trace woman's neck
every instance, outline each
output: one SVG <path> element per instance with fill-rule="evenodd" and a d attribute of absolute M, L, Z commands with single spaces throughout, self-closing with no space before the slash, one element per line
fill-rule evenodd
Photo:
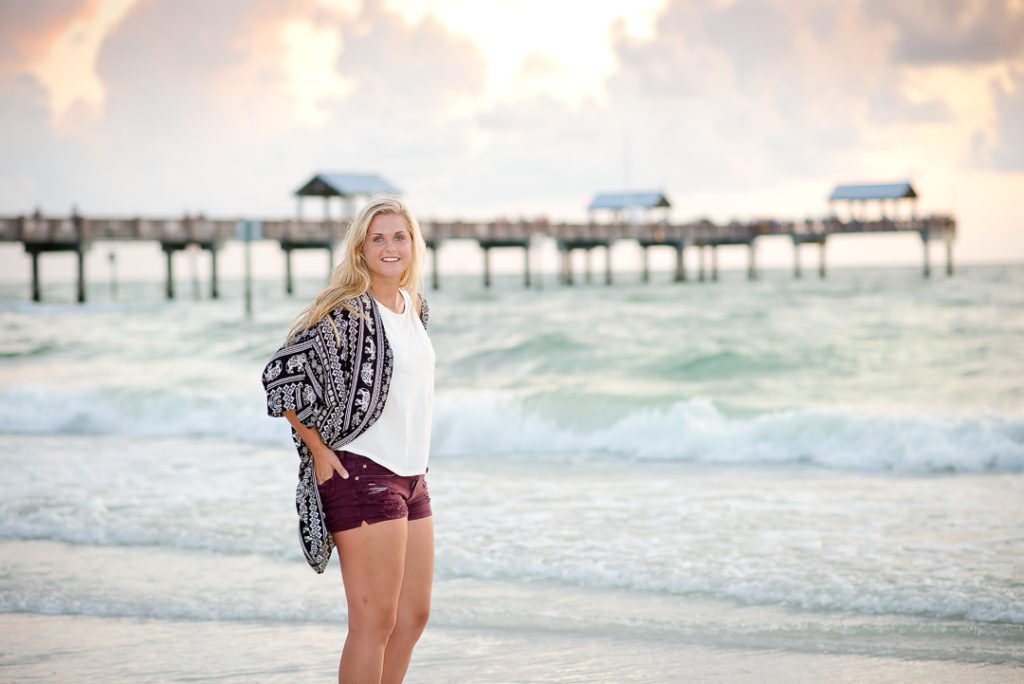
<path fill-rule="evenodd" d="M 375 280 L 371 283 L 370 289 L 371 295 L 379 302 L 383 304 L 396 313 L 401 313 L 404 309 L 404 303 L 397 281 L 391 282 L 382 282 Z"/>

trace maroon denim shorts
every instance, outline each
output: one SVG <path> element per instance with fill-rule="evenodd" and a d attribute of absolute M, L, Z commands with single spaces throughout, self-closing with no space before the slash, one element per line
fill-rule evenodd
<path fill-rule="evenodd" d="M 335 451 L 349 475 L 347 479 L 336 472 L 326 481 L 318 486 L 327 528 L 332 533 L 360 527 L 364 521 L 369 524 L 395 519 L 406 518 L 411 521 L 431 516 L 430 497 L 424 475 L 400 476 L 369 458 L 346 451 Z"/>

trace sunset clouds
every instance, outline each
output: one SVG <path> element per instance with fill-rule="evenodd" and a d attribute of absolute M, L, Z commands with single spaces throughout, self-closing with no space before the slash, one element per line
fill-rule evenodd
<path fill-rule="evenodd" d="M 677 217 L 819 213 L 823 195 L 835 181 L 912 178 L 922 193 L 924 206 L 948 211 L 952 188 L 978 187 L 993 195 L 977 205 L 999 209 L 1024 177 L 1024 18 L 1022 2 L 866 2 L 758 0 L 576 3 L 277 0 L 200 2 L 159 0 L 124 2 L 6 2 L 0 5 L 0 212 L 65 211 L 74 203 L 91 212 L 290 214 L 293 189 L 315 170 L 377 171 L 395 181 L 424 212 L 442 216 L 517 214 L 578 218 L 590 192 L 629 185 L 662 188 L 677 202 Z M 991 227 L 996 216 L 978 217 L 978 230 L 1004 230 Z"/>

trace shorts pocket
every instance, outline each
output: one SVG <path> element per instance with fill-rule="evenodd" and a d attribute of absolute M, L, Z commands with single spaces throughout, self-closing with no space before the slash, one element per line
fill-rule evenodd
<path fill-rule="evenodd" d="M 339 473 L 337 471 L 333 471 L 332 475 L 328 479 L 321 483 L 318 483 L 317 486 L 320 490 L 324 490 L 336 480 L 340 477 Z"/>

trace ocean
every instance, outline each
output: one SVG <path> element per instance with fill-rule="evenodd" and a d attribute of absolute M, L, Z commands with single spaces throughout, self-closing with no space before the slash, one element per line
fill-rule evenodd
<path fill-rule="evenodd" d="M 511 275 L 484 291 L 477 277 L 450 277 L 429 297 L 437 383 L 429 475 L 438 541 L 432 619 L 413 659 L 408 682 L 1020 681 L 1024 666 L 1024 265 L 978 265 L 926 281 L 915 267 L 833 269 L 826 280 L 769 269 L 751 283 L 742 271 L 724 271 L 719 282 L 671 284 L 664 273 L 645 286 L 632 275 L 616 285 L 559 286 L 552 277 L 528 291 Z M 187 285 L 168 303 L 159 282 L 122 282 L 116 302 L 102 283 L 91 283 L 88 304 L 74 304 L 68 284 L 49 284 L 43 305 L 28 302 L 24 285 L 0 285 L 0 678 L 6 681 L 328 681 L 333 677 L 345 629 L 345 603 L 336 559 L 322 577 L 307 567 L 298 543 L 294 507 L 296 457 L 285 421 L 266 417 L 259 372 L 322 280 L 299 279 L 295 297 L 285 297 L 279 280 L 257 280 L 253 319 L 245 318 L 238 281 L 223 282 L 221 300 L 192 299 Z"/>

